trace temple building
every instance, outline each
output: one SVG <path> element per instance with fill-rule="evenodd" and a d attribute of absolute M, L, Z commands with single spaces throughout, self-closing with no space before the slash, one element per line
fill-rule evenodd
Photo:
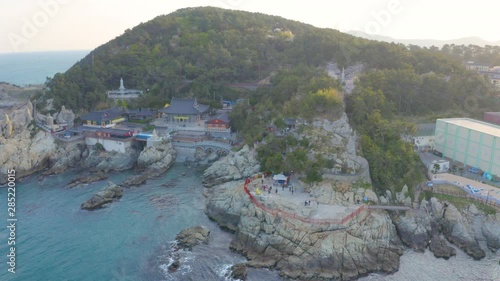
<path fill-rule="evenodd" d="M 82 126 L 90 127 L 107 128 L 114 127 L 118 123 L 125 121 L 124 113 L 125 113 L 123 109 L 119 108 L 109 108 L 109 109 L 98 111 L 93 111 L 84 116 L 80 117 L 84 121 Z"/>
<path fill-rule="evenodd" d="M 182 123 L 193 123 L 198 122 L 204 118 L 207 114 L 209 109 L 208 105 L 201 104 L 197 102 L 196 98 L 192 99 L 187 99 L 173 98 L 169 106 L 158 111 L 163 115 L 163 117 L 167 122 Z"/>
<path fill-rule="evenodd" d="M 219 131 L 229 131 L 230 129 L 230 121 L 228 115 L 225 113 L 223 113 L 218 115 L 211 118 L 205 122 L 208 130 Z"/>
<path fill-rule="evenodd" d="M 107 95 L 109 99 L 119 100 L 124 99 L 122 100 L 129 99 L 137 98 L 141 95 L 142 95 L 143 91 L 132 89 L 127 89 L 124 87 L 124 83 L 122 77 L 120 80 L 120 86 L 118 90 L 111 90 L 107 91 Z"/>

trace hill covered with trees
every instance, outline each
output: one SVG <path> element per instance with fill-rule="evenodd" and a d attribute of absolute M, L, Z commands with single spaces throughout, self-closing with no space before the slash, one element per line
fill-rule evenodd
<path fill-rule="evenodd" d="M 345 110 L 361 136 L 363 152 L 369 163 L 374 184 L 381 187 L 394 186 L 400 187 L 405 183 L 411 184 L 421 180 L 421 170 L 411 145 L 402 141 L 400 136 L 413 130 L 412 125 L 401 121 L 413 118 L 433 118 L 455 113 L 461 116 L 479 116 L 483 111 L 496 107 L 498 102 L 489 84 L 480 76 L 463 68 L 460 58 L 443 51 L 399 44 L 379 42 L 359 38 L 330 29 L 324 29 L 274 16 L 247 12 L 205 7 L 182 9 L 141 24 L 94 50 L 65 73 L 57 74 L 46 82 L 46 98 L 53 98 L 56 106 L 64 105 L 76 111 L 85 111 L 107 105 L 105 90 L 117 88 L 120 77 L 124 78 L 127 88 L 144 89 L 145 95 L 130 106 L 161 107 L 173 97 L 196 97 L 202 102 L 216 104 L 219 98 L 246 98 L 249 102 L 236 107 L 232 114 L 232 128 L 242 134 L 246 143 L 252 144 L 256 141 L 264 141 L 270 147 L 263 147 L 259 155 L 263 168 L 272 170 L 284 167 L 310 173 L 312 179 L 317 180 L 317 171 L 324 165 L 332 165 L 324 159 L 308 160 L 304 155 L 309 145 L 303 140 L 270 140 L 265 127 L 270 124 L 282 127 L 284 117 L 300 117 L 309 121 L 317 117 L 334 118 Z M 333 61 L 342 69 L 361 64 L 365 71 L 358 77 L 353 94 L 345 94 L 342 82 L 328 75 L 325 66 Z M 264 79 L 270 84 L 254 91 L 236 90 L 227 85 L 233 83 L 250 82 L 255 83 Z M 277 155 L 288 145 L 295 145 L 297 152 L 288 159 Z"/>

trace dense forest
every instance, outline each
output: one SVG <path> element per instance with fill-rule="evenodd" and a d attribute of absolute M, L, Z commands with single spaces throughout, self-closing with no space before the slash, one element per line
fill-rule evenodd
<path fill-rule="evenodd" d="M 78 112 L 108 106 L 105 90 L 117 88 L 120 77 L 124 78 L 126 87 L 144 90 L 146 95 L 128 106 L 161 107 L 173 97 L 196 97 L 203 102 L 215 105 L 220 97 L 232 99 L 245 98 L 249 102 L 239 104 L 232 113 L 232 128 L 240 133 L 246 143 L 263 142 L 259 155 L 263 169 L 270 171 L 289 169 L 306 173 L 309 181 L 321 180 L 319 172 L 322 167 L 327 167 L 332 164 L 318 155 L 314 161 L 303 156 L 308 149 L 308 143 L 300 139 L 274 139 L 265 131 L 269 123 L 282 128 L 284 117 L 300 117 L 308 121 L 318 117 L 337 117 L 345 110 L 360 135 L 364 156 L 368 159 L 374 185 L 383 188 L 414 184 L 422 179 L 422 173 L 411 145 L 402 141 L 400 136 L 413 130 L 412 124 L 402 120 L 422 119 L 433 122 L 435 118 L 454 114 L 460 116 L 480 116 L 482 111 L 497 107 L 498 101 L 488 82 L 478 74 L 465 70 L 462 64 L 462 60 L 489 60 L 494 64 L 498 48 L 491 48 L 489 52 L 476 50 L 470 55 L 470 47 L 446 46 L 441 50 L 372 41 L 356 37 L 330 29 L 322 29 L 298 22 L 262 14 L 206 7 L 182 9 L 139 25 L 96 49 L 66 72 L 47 80 L 46 98 L 53 98 L 56 106 L 64 105 Z M 332 61 L 342 68 L 362 64 L 364 71 L 358 78 L 353 93 L 346 96 L 342 82 L 329 76 L 324 67 Z M 267 80 L 269 84 L 254 91 L 236 90 L 227 85 L 231 83 L 250 82 L 254 83 Z M 288 155 L 282 156 L 290 147 L 294 148 Z"/>

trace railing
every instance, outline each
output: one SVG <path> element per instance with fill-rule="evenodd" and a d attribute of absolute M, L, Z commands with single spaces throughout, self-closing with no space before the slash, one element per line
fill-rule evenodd
<path fill-rule="evenodd" d="M 223 149 L 229 151 L 232 147 L 228 144 L 212 141 L 207 141 L 189 142 L 191 143 L 183 142 L 175 142 L 175 141 L 171 144 L 175 147 L 195 148 L 196 147 L 204 147 L 216 149 Z"/>
<path fill-rule="evenodd" d="M 455 192 L 451 191 L 441 190 L 438 187 L 431 189 L 427 187 L 423 187 L 422 189 L 432 191 L 433 193 L 442 194 L 448 195 L 461 198 L 466 198 L 474 200 L 480 203 L 494 208 L 500 211 L 500 203 L 494 198 L 490 198 L 486 196 L 479 194 L 469 194 L 464 188 L 464 190 L 468 194 L 464 194 L 460 192 Z M 444 182 L 448 184 L 453 185 L 460 187 L 462 187 L 454 183 L 449 182 L 440 180 L 438 184 Z"/>
<path fill-rule="evenodd" d="M 297 214 L 284 211 L 275 208 L 271 208 L 263 204 L 256 199 L 250 192 L 248 188 L 248 184 L 253 180 L 256 179 L 256 175 L 251 178 L 249 178 L 245 181 L 244 188 L 245 191 L 249 197 L 252 203 L 260 209 L 275 216 L 283 217 L 287 218 L 294 219 L 307 223 L 314 224 L 333 224 L 342 225 L 348 222 L 359 214 L 363 211 L 367 209 L 367 205 L 363 205 L 342 219 L 323 219 L 307 218 L 297 215 Z"/>

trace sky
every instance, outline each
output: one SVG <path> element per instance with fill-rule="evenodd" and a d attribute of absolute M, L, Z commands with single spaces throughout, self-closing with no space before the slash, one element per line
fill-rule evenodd
<path fill-rule="evenodd" d="M 491 41 L 500 41 L 500 29 L 498 29 L 500 18 L 500 1 L 488 0 L 463 1 L 439 0 L 310 0 L 290 0 L 286 1 L 256 0 L 135 0 L 0 0 L 0 53 L 71 50 L 91 50 L 122 34 L 127 29 L 152 19 L 157 16 L 171 13 L 181 8 L 203 6 L 210 6 L 275 15 L 303 22 L 319 27 L 336 29 L 344 32 L 358 30 L 371 34 L 387 36 L 399 39 L 439 39 L 444 40 L 475 36 Z"/>

